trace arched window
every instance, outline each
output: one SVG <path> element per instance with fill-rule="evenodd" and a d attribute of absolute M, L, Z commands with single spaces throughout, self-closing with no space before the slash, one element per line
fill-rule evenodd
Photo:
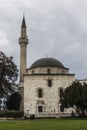
<path fill-rule="evenodd" d="M 50 69 L 49 70 L 48 68 L 47 73 L 50 74 Z"/>
<path fill-rule="evenodd" d="M 52 80 L 49 79 L 48 82 L 48 87 L 51 87 L 52 85 Z"/>
<path fill-rule="evenodd" d="M 43 92 L 41 88 L 39 88 L 38 91 L 38 97 L 41 98 L 43 97 Z"/>

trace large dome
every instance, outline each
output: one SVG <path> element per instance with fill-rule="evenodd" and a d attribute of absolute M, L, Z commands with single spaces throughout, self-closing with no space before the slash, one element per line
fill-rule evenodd
<path fill-rule="evenodd" d="M 63 64 L 59 61 L 53 58 L 42 58 L 38 60 L 31 65 L 30 69 L 38 67 L 58 67 L 65 68 Z"/>

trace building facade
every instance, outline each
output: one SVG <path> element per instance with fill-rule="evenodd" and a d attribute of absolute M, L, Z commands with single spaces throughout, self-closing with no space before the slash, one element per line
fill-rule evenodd
<path fill-rule="evenodd" d="M 69 70 L 62 65 L 62 64 L 60 65 L 58 60 L 51 58 L 42 58 L 35 62 L 31 67 L 32 68 L 27 69 L 27 74 L 24 74 L 24 110 L 25 114 L 29 112 L 30 115 L 34 114 L 36 116 L 43 116 L 49 115 L 51 116 L 63 112 L 64 113 L 70 112 L 63 108 L 61 104 L 60 103 L 60 97 L 62 93 L 65 88 L 72 84 L 72 83 L 75 79 L 75 78 L 74 74 L 69 74 Z M 37 65 L 36 63 L 37 61 Z"/>
<path fill-rule="evenodd" d="M 21 28 L 21 38 L 19 39 L 20 49 L 20 91 L 22 98 L 21 106 L 21 110 L 25 110 L 24 111 L 25 116 L 34 115 L 38 117 L 45 116 L 54 116 L 59 114 L 60 113 L 68 113 L 72 111 L 65 109 L 64 109 L 62 105 L 60 103 L 60 97 L 62 93 L 65 88 L 72 84 L 73 81 L 75 81 L 75 75 L 69 73 L 69 69 L 64 66 L 61 62 L 56 59 L 52 58 L 42 58 L 36 61 L 32 64 L 30 68 L 27 69 L 26 66 L 27 59 L 26 58 L 27 52 L 27 48 L 28 40 L 26 36 L 26 26 L 25 19 L 23 16 L 23 20 Z"/>

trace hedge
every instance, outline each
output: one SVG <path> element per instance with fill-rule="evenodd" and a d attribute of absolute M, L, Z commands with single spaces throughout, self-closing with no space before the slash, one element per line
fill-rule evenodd
<path fill-rule="evenodd" d="M 13 118 L 20 118 L 24 116 L 24 112 L 22 111 L 0 111 L 0 117 Z"/>

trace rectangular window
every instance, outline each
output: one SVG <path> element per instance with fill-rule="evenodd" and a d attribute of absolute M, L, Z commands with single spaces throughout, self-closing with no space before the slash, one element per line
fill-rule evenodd
<path fill-rule="evenodd" d="M 38 91 L 38 97 L 41 98 L 43 97 L 43 93 L 41 88 L 39 88 Z"/>
<path fill-rule="evenodd" d="M 60 93 L 60 98 L 61 98 L 63 93 L 63 89 L 61 88 L 59 89 Z"/>
<path fill-rule="evenodd" d="M 60 112 L 64 112 L 64 108 L 63 105 L 60 105 Z"/>
<path fill-rule="evenodd" d="M 43 112 L 43 106 L 38 106 L 38 112 Z"/>
<path fill-rule="evenodd" d="M 52 81 L 50 80 L 48 80 L 48 87 L 51 87 L 52 85 Z"/>

